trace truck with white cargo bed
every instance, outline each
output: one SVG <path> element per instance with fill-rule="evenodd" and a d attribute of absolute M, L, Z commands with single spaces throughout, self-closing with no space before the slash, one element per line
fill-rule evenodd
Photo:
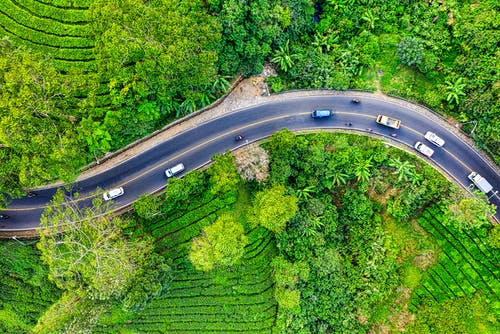
<path fill-rule="evenodd" d="M 486 193 L 490 192 L 493 188 L 491 184 L 483 177 L 476 172 L 473 172 L 468 175 L 468 177 L 482 192 Z"/>
<path fill-rule="evenodd" d="M 376 122 L 379 124 L 396 129 L 399 129 L 401 122 L 400 120 L 383 115 L 378 115 L 376 119 Z"/>

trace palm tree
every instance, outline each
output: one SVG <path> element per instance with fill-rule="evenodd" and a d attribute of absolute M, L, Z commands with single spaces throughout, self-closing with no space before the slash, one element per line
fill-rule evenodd
<path fill-rule="evenodd" d="M 358 160 L 354 170 L 354 173 L 357 178 L 357 181 L 368 181 L 370 177 L 371 173 L 370 174 L 370 169 L 372 166 L 371 162 L 371 158 L 369 158 L 365 160 Z"/>
<path fill-rule="evenodd" d="M 399 158 L 391 158 L 388 165 L 396 169 L 393 173 L 394 174 L 398 175 L 398 182 L 412 180 L 412 182 L 418 182 L 419 178 L 417 172 L 416 174 L 415 166 L 406 160 L 402 162 Z"/>
<path fill-rule="evenodd" d="M 296 192 L 297 194 L 297 198 L 300 200 L 307 200 L 307 199 L 312 197 L 311 193 L 314 192 L 315 188 L 315 187 L 311 185 L 312 186 L 308 186 L 302 189 L 298 189 Z"/>
<path fill-rule="evenodd" d="M 318 235 L 319 234 L 318 230 L 322 228 L 325 224 L 320 220 L 319 216 L 314 218 L 305 218 L 303 223 L 301 227 L 301 232 L 302 236 L 309 237 L 314 237 Z"/>
<path fill-rule="evenodd" d="M 225 78 L 227 77 L 219 76 L 218 76 L 212 85 L 212 92 L 216 94 L 219 94 L 220 92 L 225 93 L 230 86 L 231 85 L 230 82 Z"/>
<path fill-rule="evenodd" d="M 194 112 L 196 109 L 196 104 L 194 100 L 190 98 L 186 98 L 180 105 L 177 111 L 176 117 L 180 117 L 179 116 L 188 114 Z"/>
<path fill-rule="evenodd" d="M 205 91 L 201 93 L 200 98 L 200 102 L 201 108 L 203 108 L 207 106 L 211 103 L 211 99 L 214 99 L 214 96 L 208 92 L 206 91 Z"/>
<path fill-rule="evenodd" d="M 414 185 L 419 185 L 423 180 L 423 175 L 418 173 L 415 170 L 412 175 L 409 176 L 409 181 Z"/>
<path fill-rule="evenodd" d="M 165 100 L 164 104 L 161 105 L 161 109 L 160 109 L 162 114 L 169 114 L 175 111 L 176 111 L 177 114 L 180 107 L 180 104 L 175 100 L 171 97 L 169 97 Z"/>
<path fill-rule="evenodd" d="M 361 16 L 362 20 L 363 20 L 367 22 L 368 30 L 370 30 L 374 29 L 375 25 L 375 22 L 380 19 L 379 18 L 375 16 L 375 15 L 372 10 L 373 9 L 367 9 L 364 13 L 362 17 Z"/>
<path fill-rule="evenodd" d="M 466 96 L 464 90 L 466 86 L 466 84 L 462 82 L 464 78 L 460 77 L 453 82 L 452 82 L 448 80 L 445 82 L 447 86 L 446 87 L 447 95 L 446 100 L 447 98 L 448 103 L 458 105 L 460 101 L 460 97 L 462 96 Z"/>
<path fill-rule="evenodd" d="M 349 175 L 347 174 L 343 171 L 340 169 L 336 168 L 334 169 L 330 169 L 327 171 L 325 179 L 327 188 L 332 189 L 334 185 L 341 186 L 341 185 L 345 185 L 347 183 L 347 179 Z"/>
<path fill-rule="evenodd" d="M 290 54 L 289 45 L 289 40 L 287 40 L 284 47 L 280 46 L 278 51 L 276 51 L 275 56 L 271 61 L 273 63 L 279 64 L 281 70 L 286 73 L 287 71 L 293 67 L 295 59 L 297 59 L 298 56 L 295 54 Z"/>
<path fill-rule="evenodd" d="M 311 43 L 313 47 L 315 47 L 318 51 L 322 53 L 326 50 L 328 52 L 330 51 L 334 43 L 338 41 L 338 37 L 337 35 L 329 34 L 325 36 L 321 34 L 319 32 L 314 35 L 314 39 L 312 43 Z"/>

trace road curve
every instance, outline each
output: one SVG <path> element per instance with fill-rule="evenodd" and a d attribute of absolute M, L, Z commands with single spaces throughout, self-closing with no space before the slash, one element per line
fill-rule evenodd
<path fill-rule="evenodd" d="M 97 188 L 108 189 L 122 186 L 126 193 L 113 202 L 117 209 L 130 205 L 142 194 L 155 192 L 166 186 L 165 169 L 182 161 L 188 170 L 196 169 L 207 163 L 213 155 L 266 137 L 283 128 L 287 128 L 293 131 L 331 129 L 342 129 L 379 135 L 411 147 L 418 141 L 426 142 L 423 136 L 426 131 L 433 131 L 446 141 L 445 147 L 440 148 L 427 144 L 435 150 L 431 160 L 465 188 L 469 188 L 471 183 L 466 176 L 472 171 L 476 171 L 488 180 L 493 186 L 493 191 L 488 194 L 491 202 L 497 206 L 495 218 L 500 221 L 500 176 L 478 152 L 447 128 L 410 108 L 372 96 L 362 96 L 359 105 L 351 102 L 352 96 L 330 95 L 320 95 L 294 98 L 279 102 L 271 102 L 239 110 L 207 122 L 180 134 L 102 173 L 67 186 L 65 190 L 68 196 L 77 191 L 80 195 L 79 201 L 84 205 L 89 203 L 91 194 L 95 192 Z M 15 199 L 3 213 L 9 215 L 10 219 L 0 220 L 0 232 L 12 232 L 33 230 L 39 227 L 41 213 L 57 189 L 49 188 L 37 192 L 37 197 Z M 395 130 L 376 124 L 374 120 L 377 114 L 383 114 L 403 120 L 400 130 Z M 309 116 L 312 109 L 335 109 L 335 115 L 329 119 L 314 120 Z M 244 132 L 246 141 L 234 142 L 234 135 Z M 395 139 L 389 135 L 394 132 L 398 133 Z"/>

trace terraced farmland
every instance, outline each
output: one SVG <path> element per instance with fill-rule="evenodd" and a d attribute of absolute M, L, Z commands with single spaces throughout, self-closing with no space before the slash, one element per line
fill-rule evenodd
<path fill-rule="evenodd" d="M 230 209 L 234 206 L 236 195 L 232 194 L 216 197 L 206 194 L 197 199 L 185 210 L 179 210 L 169 213 L 168 218 L 155 221 L 147 227 L 155 237 L 157 250 L 173 261 L 174 272 L 173 279 L 164 295 L 154 299 L 146 305 L 144 309 L 134 314 L 126 321 L 97 328 L 95 332 L 102 333 L 130 332 L 137 333 L 226 333 L 230 332 L 249 333 L 270 333 L 276 317 L 276 305 L 274 299 L 274 290 L 271 269 L 269 263 L 275 252 L 275 248 L 271 233 L 262 228 L 253 229 L 247 233 L 249 241 L 242 264 L 227 270 L 216 270 L 210 273 L 205 273 L 195 270 L 187 259 L 190 239 L 200 234 L 201 228 L 212 223 L 220 210 Z"/>
<path fill-rule="evenodd" d="M 81 0 L 77 1 L 67 0 L 2 0 L 0 4 L 0 32 L 10 38 L 15 44 L 24 45 L 32 50 L 51 55 L 54 59 L 56 68 L 64 73 L 72 70 L 89 71 L 95 71 L 95 58 L 93 54 L 94 42 L 90 37 L 88 22 L 86 21 L 85 14 L 90 4 L 90 0 Z"/>
<path fill-rule="evenodd" d="M 445 299 L 462 296 L 470 296 L 478 290 L 482 291 L 492 303 L 493 308 L 500 311 L 500 252 L 492 248 L 485 242 L 485 238 L 478 235 L 482 231 L 459 231 L 445 226 L 441 223 L 443 219 L 442 213 L 436 206 L 425 211 L 417 221 L 435 238 L 442 250 L 439 256 L 439 261 L 433 268 L 429 270 L 421 285 L 414 293 L 413 306 L 417 305 L 422 298 L 428 296 L 439 302 Z"/>

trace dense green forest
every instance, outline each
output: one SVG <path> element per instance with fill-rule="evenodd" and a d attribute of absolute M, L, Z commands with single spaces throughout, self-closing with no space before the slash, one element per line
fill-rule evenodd
<path fill-rule="evenodd" d="M 225 92 L 231 80 L 239 74 L 248 75 L 260 72 L 267 60 L 276 66 L 280 76 L 268 79 L 271 90 L 278 91 L 289 88 L 377 89 L 425 104 L 444 114 L 455 118 L 496 161 L 500 157 L 500 114 L 498 100 L 498 3 L 492 0 L 478 1 L 337 0 L 312 2 L 304 0 L 216 0 L 204 1 L 150 0 L 5 0 L 0 2 L 0 140 L 2 168 L 0 172 L 0 200 L 6 201 L 5 194 L 18 197 L 26 188 L 57 180 L 72 181 L 83 166 L 110 151 L 116 150 L 179 117 L 209 104 Z"/>
<path fill-rule="evenodd" d="M 259 147 L 252 146 L 236 153 L 216 156 L 208 170 L 190 172 L 181 179 L 171 179 L 164 195 L 142 197 L 131 212 L 119 217 L 109 216 L 109 206 L 97 200 L 92 208 L 78 211 L 60 195 L 54 199 L 59 209 L 47 210 L 41 220 L 47 230 L 40 239 L 0 241 L 0 331 L 7 333 L 136 333 L 222 332 L 269 333 L 397 332 L 420 333 L 500 333 L 500 228 L 487 222 L 487 206 L 481 197 L 471 200 L 422 160 L 363 136 L 325 133 L 297 136 L 283 129 Z M 317 0 L 2 0 L 0 13 L 0 204 L 30 188 L 55 180 L 72 181 L 84 165 L 214 101 L 224 93 L 235 76 L 260 73 L 267 61 L 275 66 L 279 75 L 267 79 L 272 92 L 293 88 L 368 89 L 398 95 L 426 105 L 459 123 L 493 159 L 500 162 L 500 130 L 498 54 L 500 4 L 492 0 Z M 63 224 L 69 218 L 80 217 L 82 225 Z M 483 215 L 469 214 L 478 207 Z M 62 228 L 65 234 L 49 233 Z"/>
<path fill-rule="evenodd" d="M 251 146 L 237 152 L 214 157 L 214 162 L 207 170 L 190 172 L 181 179 L 171 179 L 165 193 L 158 197 L 144 196 L 135 204 L 133 211 L 121 217 L 106 218 L 107 207 L 100 202 L 82 212 L 70 209 L 71 204 L 45 213 L 44 217 L 66 232 L 63 236 L 44 233 L 36 249 L 37 240 L 3 241 L 0 247 L 6 255 L 1 258 L 0 308 L 2 332 L 13 333 L 33 331 L 37 333 L 131 333 L 135 332 L 194 333 L 238 331 L 248 333 L 297 333 L 386 331 L 420 333 L 496 333 L 500 328 L 500 266 L 499 230 L 486 222 L 465 227 L 454 225 L 443 197 L 463 198 L 461 192 L 422 160 L 394 148 L 387 148 L 383 142 L 362 136 L 324 133 L 299 136 L 283 129 L 261 147 Z M 76 212 L 84 219 L 81 227 L 56 225 Z M 83 253 L 80 244 L 93 251 Z"/>
<path fill-rule="evenodd" d="M 500 39 L 499 2 L 492 0 L 439 1 L 377 0 L 327 0 L 317 2 L 317 22 L 307 35 L 302 34 L 288 40 L 277 40 L 272 59 L 280 71 L 279 77 L 270 79 L 270 87 L 275 91 L 291 88 L 326 88 L 343 90 L 353 88 L 374 90 L 379 89 L 388 94 L 398 95 L 428 106 L 444 115 L 453 117 L 455 123 L 464 123 L 463 130 L 469 133 L 480 147 L 484 149 L 498 162 L 500 158 L 500 128 L 498 43 Z"/>

